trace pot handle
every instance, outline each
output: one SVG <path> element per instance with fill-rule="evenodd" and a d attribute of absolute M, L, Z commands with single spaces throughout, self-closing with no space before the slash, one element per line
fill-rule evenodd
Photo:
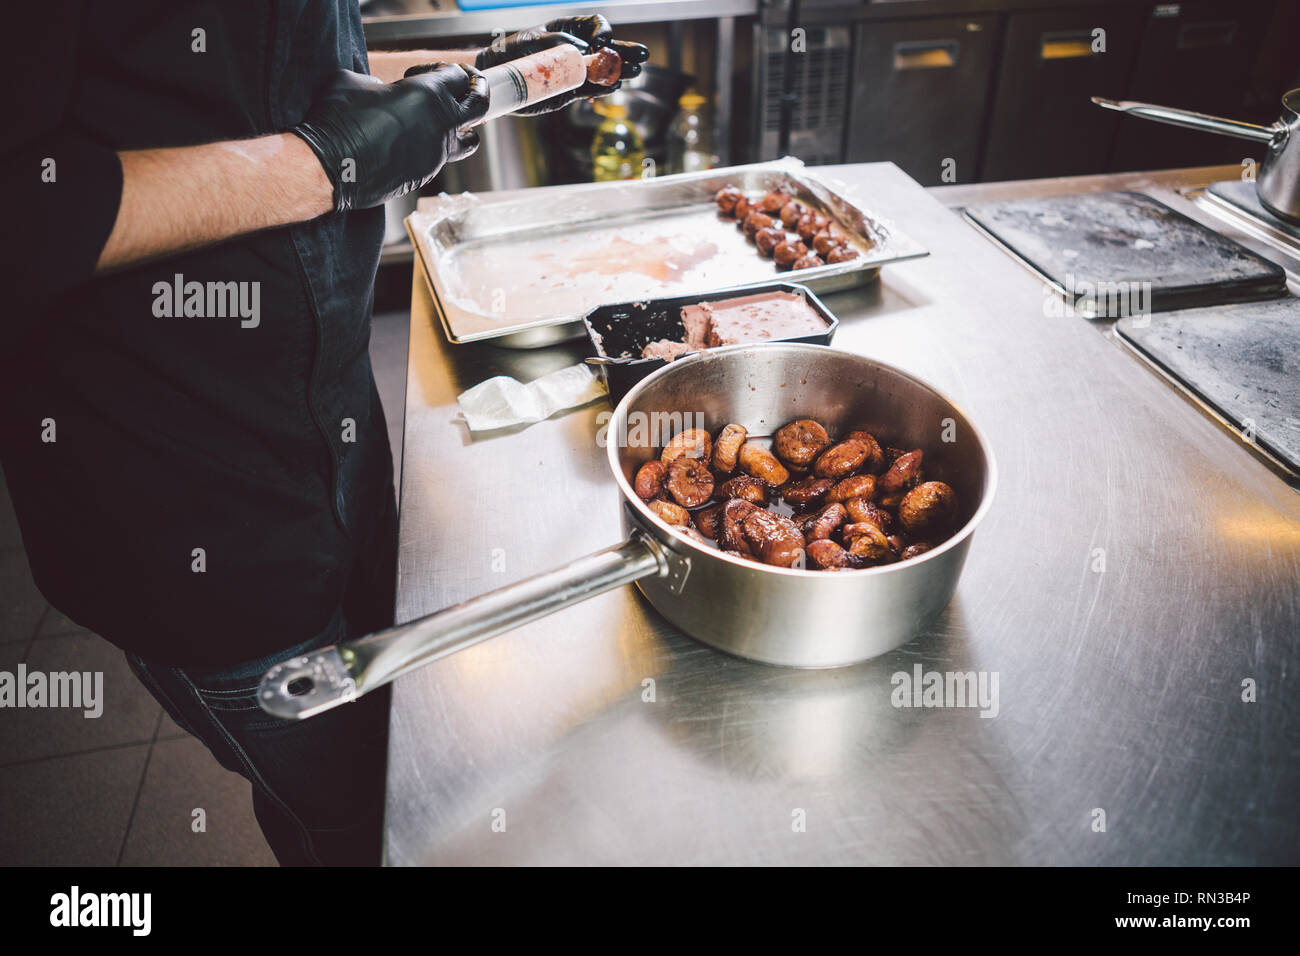
<path fill-rule="evenodd" d="M 1100 106 L 1142 118 L 1177 126 L 1211 132 L 1264 143 L 1271 143 L 1277 134 L 1285 131 L 1286 127 L 1281 124 L 1267 127 L 1241 121 L 1217 117 L 1186 110 L 1133 101 L 1119 101 L 1093 96 L 1090 101 Z"/>
<path fill-rule="evenodd" d="M 275 665 L 262 676 L 257 701 L 266 712 L 287 719 L 304 719 L 355 699 L 412 670 L 514 628 L 633 581 L 652 575 L 664 577 L 676 591 L 689 573 L 689 559 L 664 549 L 650 534 L 638 529 L 623 543 L 407 623 L 380 632 L 310 652 Z"/>

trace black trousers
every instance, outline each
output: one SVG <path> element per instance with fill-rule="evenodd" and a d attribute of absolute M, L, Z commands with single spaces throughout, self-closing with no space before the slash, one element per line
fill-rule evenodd
<path fill-rule="evenodd" d="M 263 712 L 255 699 L 260 678 L 271 665 L 293 656 L 392 625 L 396 573 L 397 527 L 396 503 L 390 485 L 381 518 L 366 530 L 363 547 L 334 618 L 325 630 L 308 641 L 265 658 L 211 671 L 198 672 L 157 664 L 128 653 L 127 658 L 137 676 L 180 726 L 203 741 L 222 766 L 249 779 L 259 826 L 281 865 L 378 865 L 381 861 L 390 686 L 304 721 L 285 721 Z"/>

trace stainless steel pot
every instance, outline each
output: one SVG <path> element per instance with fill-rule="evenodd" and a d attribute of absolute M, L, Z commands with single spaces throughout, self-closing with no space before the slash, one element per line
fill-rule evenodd
<path fill-rule="evenodd" d="M 1283 94 L 1283 116 L 1271 125 L 1265 126 L 1178 109 L 1131 101 L 1118 101 L 1095 97 L 1091 100 L 1100 106 L 1142 118 L 1177 126 L 1228 135 L 1265 144 L 1267 149 L 1256 178 L 1256 191 L 1261 204 L 1276 216 L 1300 224 L 1300 88 Z"/>
<path fill-rule="evenodd" d="M 386 684 L 402 674 L 488 638 L 634 580 L 655 609 L 684 632 L 722 651 L 771 664 L 817 668 L 847 665 L 882 654 L 909 640 L 935 619 L 951 600 L 975 528 L 990 506 L 997 478 L 992 452 L 974 424 L 941 393 L 899 369 L 862 357 L 818 345 L 772 343 L 709 350 L 667 365 L 632 388 L 616 409 L 606 430 L 609 465 L 623 500 L 624 542 L 556 569 L 394 628 L 288 660 L 268 670 L 260 685 L 260 702 L 266 711 L 285 718 L 306 718 Z M 960 506 L 961 530 L 933 550 L 905 563 L 853 571 L 826 572 L 771 567 L 728 556 L 661 525 L 632 489 L 635 472 L 683 422 L 683 413 L 695 416 L 689 424 L 715 431 L 730 421 L 744 425 L 752 436 L 766 436 L 791 419 L 814 416 L 834 433 L 864 423 L 883 443 L 923 447 L 925 476 L 951 484 Z"/>

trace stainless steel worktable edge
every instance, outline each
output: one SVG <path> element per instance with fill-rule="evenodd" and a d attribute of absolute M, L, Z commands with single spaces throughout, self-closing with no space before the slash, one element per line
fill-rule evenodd
<path fill-rule="evenodd" d="M 946 391 L 983 427 L 999 459 L 999 497 L 975 538 L 955 601 L 930 632 L 878 660 L 835 671 L 786 670 L 729 658 L 695 643 L 658 618 L 632 587 L 609 593 L 400 678 L 393 689 L 385 849 L 389 864 L 1234 864 L 1299 862 L 1300 724 L 1294 710 L 1300 606 L 1300 495 L 1086 319 L 1045 317 L 1041 284 L 892 164 L 863 164 L 833 171 L 933 252 L 929 258 L 886 268 L 878 284 L 827 298 L 842 323 L 834 345 L 900 365 Z M 527 380 L 581 359 L 578 344 L 530 352 L 446 343 L 420 276 L 413 287 L 401 494 L 398 620 L 408 620 L 618 541 L 617 495 L 596 442 L 603 402 L 524 428 L 472 440 L 457 419 L 456 394 L 496 373 Z M 995 707 L 902 707 L 898 686 L 920 671 L 974 673 L 998 684 Z M 1143 177 L 1111 179 L 1127 189 Z"/>

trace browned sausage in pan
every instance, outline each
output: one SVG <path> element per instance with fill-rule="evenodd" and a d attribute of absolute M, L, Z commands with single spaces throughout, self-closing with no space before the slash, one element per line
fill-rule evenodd
<path fill-rule="evenodd" d="M 811 565 L 817 568 L 828 570 L 854 569 L 867 566 L 868 562 L 862 558 L 852 554 L 833 541 L 825 538 L 808 542 L 805 551 Z"/>
<path fill-rule="evenodd" d="M 738 454 L 747 437 L 747 430 L 742 426 L 731 422 L 720 431 L 715 442 L 712 459 L 712 463 L 715 470 L 725 473 L 733 472 L 737 465 Z"/>
<path fill-rule="evenodd" d="M 738 457 L 738 465 L 743 472 L 772 486 L 784 485 L 790 478 L 789 472 L 771 452 L 751 441 L 747 441 L 742 445 Z"/>
<path fill-rule="evenodd" d="M 886 466 L 885 454 L 879 443 L 871 433 L 861 428 L 855 428 L 843 436 L 843 440 L 853 439 L 861 441 L 868 445 L 870 453 L 868 458 L 860 468 L 863 472 L 875 475 L 884 470 Z"/>
<path fill-rule="evenodd" d="M 833 479 L 810 477 L 790 482 L 780 489 L 781 498 L 796 508 L 805 509 L 818 506 L 834 486 Z"/>
<path fill-rule="evenodd" d="M 933 538 L 948 531 L 956 517 L 956 496 L 952 488 L 942 481 L 929 481 L 918 485 L 907 492 L 899 504 L 899 516 L 902 527 L 911 537 Z"/>
<path fill-rule="evenodd" d="M 870 450 L 865 443 L 856 439 L 848 439 L 831 446 L 821 453 L 814 463 L 813 470 L 818 477 L 842 478 L 851 475 L 869 458 Z"/>
<path fill-rule="evenodd" d="M 918 480 L 923 454 L 920 448 L 898 456 L 880 478 L 877 486 L 881 495 L 889 495 L 907 490 Z"/>
<path fill-rule="evenodd" d="M 864 498 L 852 498 L 845 501 L 844 505 L 851 521 L 871 523 L 879 527 L 883 531 L 888 532 L 892 529 L 893 519 L 888 512 Z"/>
<path fill-rule="evenodd" d="M 841 503 L 833 503 L 802 520 L 800 529 L 807 541 L 819 540 L 829 538 L 848 518 L 847 511 Z"/>
<path fill-rule="evenodd" d="M 725 501 L 735 498 L 741 499 L 756 505 L 766 505 L 768 499 L 767 484 L 760 479 L 747 475 L 737 475 L 720 485 L 717 489 L 715 495 L 720 501 Z"/>
<path fill-rule="evenodd" d="M 655 498 L 662 492 L 667 473 L 667 468 L 662 461 L 650 461 L 641 466 L 637 471 L 634 482 L 634 488 L 637 495 L 644 500 L 648 501 Z"/>
<path fill-rule="evenodd" d="M 869 500 L 874 496 L 876 479 L 871 475 L 855 475 L 844 479 L 835 484 L 827 497 L 827 502 L 840 502 L 855 498 L 861 498 Z"/>
<path fill-rule="evenodd" d="M 669 464 L 665 486 L 677 503 L 687 508 L 691 508 L 706 504 L 712 497 L 714 489 L 714 479 L 706 461 L 684 455 L 675 459 Z"/>
<path fill-rule="evenodd" d="M 707 431 L 699 428 L 684 430 L 669 440 L 661 455 L 661 459 L 666 465 L 675 459 L 684 455 L 689 457 L 708 461 L 712 453 L 712 441 Z"/>
<path fill-rule="evenodd" d="M 753 553 L 765 563 L 783 567 L 791 567 L 803 555 L 804 539 L 796 524 L 788 518 L 771 512 L 756 510 L 743 521 L 743 533 Z"/>
<path fill-rule="evenodd" d="M 690 514 L 686 509 L 674 503 L 656 499 L 648 502 L 647 505 L 657 516 L 670 525 L 687 526 L 690 521 Z"/>
<path fill-rule="evenodd" d="M 717 539 L 719 547 L 724 550 L 736 551 L 748 555 L 752 553 L 743 531 L 743 524 L 746 518 L 760 510 L 756 505 L 741 499 L 730 499 L 722 507 Z"/>
<path fill-rule="evenodd" d="M 830 438 L 825 428 L 815 420 L 809 419 L 792 421 L 778 429 L 773 435 L 772 450 L 782 461 L 791 466 L 802 467 L 809 465 L 830 443 Z"/>
<path fill-rule="evenodd" d="M 698 510 L 692 514 L 695 525 L 702 534 L 709 538 L 716 538 L 718 532 L 722 507 L 721 505 L 717 505 Z"/>

